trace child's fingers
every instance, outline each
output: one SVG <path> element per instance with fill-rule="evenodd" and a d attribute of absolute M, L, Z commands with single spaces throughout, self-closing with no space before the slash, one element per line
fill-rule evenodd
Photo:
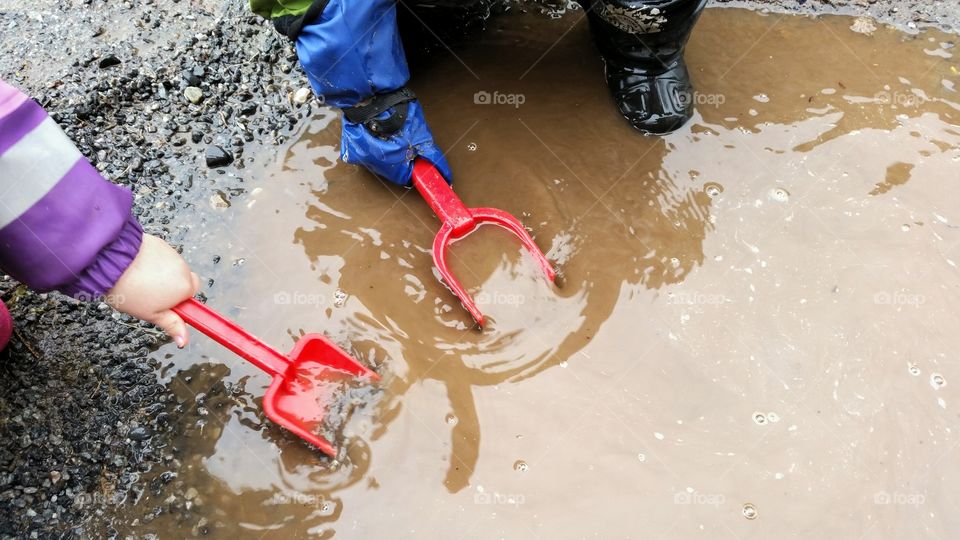
<path fill-rule="evenodd" d="M 179 348 L 185 347 L 189 341 L 189 335 L 186 324 L 177 314 L 170 310 L 166 310 L 157 314 L 152 323 L 159 327 L 168 335 L 172 338 Z"/>
<path fill-rule="evenodd" d="M 191 276 L 192 290 L 191 296 L 192 296 L 198 293 L 200 288 L 200 281 L 199 277 L 195 272 L 191 272 Z"/>

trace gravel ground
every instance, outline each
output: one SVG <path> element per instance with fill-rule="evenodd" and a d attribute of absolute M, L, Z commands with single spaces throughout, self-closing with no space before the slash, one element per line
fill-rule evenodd
<path fill-rule="evenodd" d="M 129 186 L 136 195 L 135 210 L 147 231 L 178 243 L 185 228 L 195 223 L 218 194 L 243 189 L 243 170 L 252 164 L 258 148 L 278 145 L 316 105 L 297 102 L 297 91 L 307 86 L 291 47 L 265 23 L 247 13 L 242 3 L 221 4 L 211 0 L 119 2 L 76 0 L 70 5 L 50 0 L 30 0 L 0 7 L 0 46 L 9 53 L 0 57 L 0 76 L 37 98 L 109 180 Z M 136 499 L 145 489 L 160 491 L 175 474 L 178 462 L 170 449 L 172 417 L 182 400 L 158 380 L 157 366 L 147 356 L 164 338 L 144 324 L 116 314 L 101 303 L 83 304 L 55 295 L 33 294 L 8 277 L 0 277 L 0 295 L 15 317 L 16 335 L 0 360 L 0 537 L 70 537 L 101 528 L 117 504 Z M 957 32 L 960 10 L 956 1 L 715 0 L 716 4 L 804 13 L 841 13 L 870 16 L 905 28 L 930 25 Z M 461 6 L 455 9 L 468 22 L 487 12 Z M 145 471 L 157 480 L 148 486 Z M 428 43 L 416 45 L 418 50 L 430 50 Z M 207 158 L 223 165 L 208 167 Z"/>
<path fill-rule="evenodd" d="M 221 6 L 167 2 L 127 3 L 88 1 L 77 7 L 53 2 L 30 2 L 0 11 L 1 46 L 22 54 L 0 56 L 0 76 L 36 97 L 109 180 L 129 186 L 136 194 L 135 211 L 147 231 L 177 243 L 184 230 L 218 193 L 242 188 L 245 149 L 258 145 L 276 146 L 312 107 L 293 102 L 292 95 L 306 85 L 290 47 L 241 5 Z M 169 388 L 158 383 L 157 367 L 148 361 L 149 352 L 164 338 L 137 321 L 115 314 L 103 303 L 82 304 L 53 294 L 32 294 L 8 277 L 0 280 L 0 294 L 15 318 L 16 334 L 0 361 L 0 537 L 73 536 L 109 516 L 110 508 L 148 489 L 140 475 L 149 470 L 177 468 L 169 447 L 169 416 L 177 402 Z M 195 105 L 184 96 L 188 85 L 201 89 L 202 99 Z M 205 165 L 208 152 L 231 165 L 213 169 Z"/>

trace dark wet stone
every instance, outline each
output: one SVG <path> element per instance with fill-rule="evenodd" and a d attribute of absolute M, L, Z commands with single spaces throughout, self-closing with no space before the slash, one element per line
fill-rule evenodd
<path fill-rule="evenodd" d="M 100 68 L 107 68 L 121 64 L 121 60 L 117 57 L 113 55 L 110 55 L 102 58 L 101 59 L 98 64 Z"/>
<path fill-rule="evenodd" d="M 209 145 L 206 151 L 205 157 L 207 166 L 211 168 L 220 167 L 230 164 L 234 158 L 232 154 L 221 147 L 216 145 Z"/>
<path fill-rule="evenodd" d="M 140 426 L 133 429 L 128 433 L 128 437 L 133 440 L 138 441 L 144 441 L 150 437 L 150 432 L 144 427 Z"/>

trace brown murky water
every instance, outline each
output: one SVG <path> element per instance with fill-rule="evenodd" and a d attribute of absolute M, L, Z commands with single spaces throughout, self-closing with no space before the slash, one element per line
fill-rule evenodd
<path fill-rule="evenodd" d="M 639 137 L 615 114 L 579 11 L 557 20 L 517 14 L 501 17 L 478 43 L 417 71 L 413 83 L 457 174 L 456 190 L 468 204 L 500 207 L 522 218 L 562 272 L 559 289 L 546 285 L 509 235 L 486 229 L 456 247 L 457 269 L 492 321 L 482 333 L 471 329 L 469 316 L 436 280 L 428 252 L 437 223 L 416 192 L 386 186 L 358 168 L 335 163 L 339 125 L 333 114 L 318 115 L 264 172 L 250 171 L 252 190 L 196 228 L 188 260 L 209 268 L 209 300 L 267 340 L 288 347 L 301 332 L 323 331 L 376 367 L 385 380 L 376 412 L 352 418 L 343 457 L 331 463 L 261 419 L 256 400 L 268 378 L 197 335 L 189 351 L 168 350 L 167 374 L 191 406 L 175 420 L 184 437 L 170 454 L 182 464 L 171 497 L 145 494 L 139 508 L 190 506 L 191 520 L 172 510 L 147 523 L 117 524 L 121 532 L 248 538 L 952 538 L 960 528 L 958 313 L 960 105 L 955 37 L 933 32 L 909 35 L 881 27 L 870 36 L 853 32 L 848 18 L 818 19 L 707 9 L 687 53 L 698 88 L 696 117 L 684 130 L 661 139 Z M 502 100 L 521 104 L 474 104 L 480 91 Z M 208 264 L 210 245 L 222 245 L 219 265 Z"/>

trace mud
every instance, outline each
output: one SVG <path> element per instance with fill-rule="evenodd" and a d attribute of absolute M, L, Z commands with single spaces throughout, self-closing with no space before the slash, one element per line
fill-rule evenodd
<path fill-rule="evenodd" d="M 891 25 L 912 33 L 919 28 L 931 27 L 955 33 L 960 29 L 960 22 L 957 17 L 957 4 L 948 0 L 759 0 L 755 1 L 743 0 L 714 0 L 714 5 L 741 8 L 757 9 L 779 15 L 786 14 L 818 15 L 831 14 L 851 15 Z"/>
<path fill-rule="evenodd" d="M 559 287 L 547 286 L 513 239 L 496 229 L 483 229 L 455 247 L 456 270 L 491 320 L 482 333 L 434 276 L 429 250 L 437 223 L 416 192 L 385 185 L 360 169 L 337 162 L 338 120 L 322 109 L 278 153 L 273 165 L 246 169 L 257 185 L 186 233 L 184 255 L 217 285 L 204 289 L 210 302 L 271 343 L 290 345 L 304 333 L 322 331 L 384 376 L 376 413 L 347 424 L 342 458 L 330 461 L 263 419 L 258 400 L 269 380 L 205 339 L 194 340 L 189 350 L 160 349 L 163 379 L 178 395 L 171 463 L 154 471 L 156 488 L 116 513 L 113 526 L 124 535 L 246 537 L 679 538 L 947 538 L 958 529 L 956 367 L 958 203 L 955 182 L 960 161 L 957 38 L 931 29 L 910 35 L 879 25 L 869 31 L 850 17 L 785 17 L 726 9 L 706 11 L 687 53 L 697 88 L 695 120 L 663 139 L 639 137 L 615 113 L 579 12 L 554 20 L 514 11 L 494 21 L 478 41 L 418 70 L 412 83 L 456 172 L 455 188 L 467 204 L 500 207 L 522 218 L 560 270 Z M 211 264 L 202 245 L 223 245 L 221 264 Z"/>

